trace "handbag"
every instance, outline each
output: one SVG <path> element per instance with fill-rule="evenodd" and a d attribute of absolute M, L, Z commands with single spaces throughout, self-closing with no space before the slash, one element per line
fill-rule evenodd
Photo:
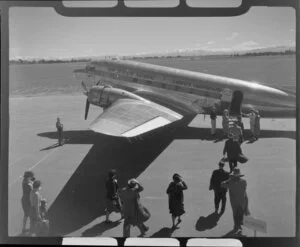
<path fill-rule="evenodd" d="M 248 159 L 245 155 L 241 153 L 237 158 L 237 161 L 243 164 L 244 162 L 245 164 L 248 160 Z"/>
<path fill-rule="evenodd" d="M 45 219 L 40 219 L 42 220 L 38 220 L 35 225 L 35 231 L 37 236 L 48 236 L 49 232 L 49 220 Z"/>
<path fill-rule="evenodd" d="M 151 215 L 148 209 L 141 204 L 138 200 L 136 200 L 136 204 L 137 218 L 138 222 L 144 222 L 148 220 L 151 216 Z"/>

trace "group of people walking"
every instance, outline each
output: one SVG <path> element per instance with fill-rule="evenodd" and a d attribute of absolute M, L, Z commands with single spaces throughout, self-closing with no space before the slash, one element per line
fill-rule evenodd
<path fill-rule="evenodd" d="M 121 219 L 124 219 L 123 232 L 124 237 L 130 237 L 130 230 L 131 226 L 137 226 L 141 232 L 141 236 L 145 235 L 149 228 L 143 223 L 150 218 L 150 214 L 146 207 L 143 206 L 140 200 L 140 194 L 144 189 L 142 185 L 135 179 L 128 180 L 127 186 L 121 189 L 119 189 L 118 183 L 116 177 L 116 170 L 112 169 L 108 174 L 108 178 L 106 181 L 106 212 L 106 223 L 112 223 L 109 219 L 110 213 L 115 212 L 121 212 Z"/>
<path fill-rule="evenodd" d="M 23 220 L 22 233 L 25 234 L 29 231 L 29 235 L 41 236 L 45 236 L 48 234 L 49 226 L 49 222 L 47 219 L 47 203 L 46 199 L 42 198 L 40 194 L 41 184 L 41 180 L 36 180 L 33 171 L 25 171 L 23 178 L 22 185 L 22 189 L 23 193 L 21 201 L 24 214 Z M 30 221 L 30 228 L 28 229 L 26 228 L 28 217 Z"/>
<path fill-rule="evenodd" d="M 128 180 L 126 187 L 119 189 L 118 183 L 116 177 L 116 170 L 112 169 L 108 174 L 108 178 L 106 182 L 106 222 L 110 224 L 109 216 L 111 212 L 121 212 L 121 219 L 124 219 L 123 232 L 124 237 L 130 237 L 130 230 L 131 226 L 137 226 L 141 232 L 141 236 L 145 235 L 149 228 L 145 223 L 150 217 L 151 215 L 148 209 L 142 205 L 140 198 L 140 194 L 144 189 L 142 185 L 134 178 Z M 172 217 L 172 228 L 176 228 L 181 222 L 181 216 L 185 213 L 183 191 L 187 189 L 187 185 L 179 174 L 175 173 L 173 176 L 173 181 L 169 185 L 166 191 L 169 198 L 169 210 Z"/>
<path fill-rule="evenodd" d="M 258 110 L 252 109 L 251 109 L 249 114 L 247 114 L 241 113 L 240 115 L 236 116 L 236 120 L 233 121 L 230 117 L 228 109 L 224 109 L 222 117 L 222 122 L 223 134 L 224 138 L 227 138 L 229 133 L 233 131 L 237 132 L 232 134 L 236 135 L 235 134 L 239 136 L 239 141 L 242 143 L 244 140 L 243 136 L 244 134 L 244 126 L 242 121 L 242 117 L 249 117 L 250 123 L 251 140 L 256 140 L 259 138 L 260 130 L 260 115 Z M 216 132 L 216 115 L 215 110 L 216 109 L 212 108 L 211 115 L 211 132 L 212 134 Z"/>
<path fill-rule="evenodd" d="M 250 215 L 248 204 L 248 198 L 246 190 L 247 186 L 246 180 L 242 178 L 243 176 L 238 168 L 234 168 L 232 174 L 224 170 L 225 161 L 219 161 L 219 169 L 214 170 L 211 177 L 210 181 L 209 190 L 214 190 L 214 199 L 215 213 L 221 215 L 225 212 L 226 202 L 226 196 L 228 189 L 233 215 L 234 225 L 233 229 L 236 234 L 240 233 L 242 229 L 243 219 L 244 215 Z M 218 212 L 221 201 L 221 210 L 219 214 Z"/>
<path fill-rule="evenodd" d="M 234 225 L 234 230 L 240 231 L 244 215 L 249 215 L 248 203 L 248 199 L 246 191 L 247 183 L 237 166 L 238 162 L 243 163 L 247 161 L 241 150 L 241 144 L 243 141 L 243 132 L 244 128 L 240 117 L 237 122 L 230 123 L 229 118 L 228 110 L 224 109 L 222 122 L 224 137 L 229 138 L 225 143 L 223 151 L 223 157 L 219 164 L 219 168 L 214 170 L 210 179 L 209 190 L 214 190 L 214 201 L 215 213 L 221 215 L 224 213 L 226 205 L 226 195 L 228 190 L 233 213 Z M 117 171 L 113 169 L 108 172 L 108 177 L 105 184 L 106 188 L 106 223 L 111 223 L 109 217 L 112 212 L 119 212 L 124 220 L 123 233 L 123 237 L 129 237 L 131 226 L 138 226 L 142 237 L 150 228 L 144 224 L 151 216 L 149 210 L 141 203 L 140 194 L 144 189 L 142 185 L 134 178 L 130 179 L 125 187 L 120 189 L 118 185 L 117 176 Z M 22 207 L 24 212 L 22 233 L 27 232 L 26 227 L 27 219 L 30 218 L 30 226 L 29 231 L 30 235 L 47 235 L 49 228 L 49 222 L 47 218 L 46 200 L 42 198 L 40 194 L 41 182 L 36 180 L 32 171 L 25 171 L 23 178 L 22 187 L 23 191 L 22 202 Z M 189 189 L 180 174 L 176 173 L 172 176 L 172 181 L 165 191 L 168 196 L 169 211 L 172 219 L 172 228 L 175 229 L 182 221 L 181 216 L 185 213 L 184 206 L 184 198 L 183 191 Z M 259 113 L 253 110 L 249 115 L 252 138 L 258 139 L 259 131 Z M 56 129 L 57 127 L 59 145 L 63 145 L 63 126 L 57 117 Z M 211 114 L 212 128 L 211 134 L 216 135 L 216 114 L 214 108 Z M 229 162 L 230 172 L 224 171 L 225 162 Z M 219 208 L 221 202 L 221 209 L 219 214 Z"/>
<path fill-rule="evenodd" d="M 107 195 L 106 196 L 106 222 L 110 224 L 109 215 L 113 212 L 118 212 L 122 215 L 120 219 L 124 219 L 123 232 L 123 237 L 130 237 L 130 226 L 137 226 L 141 232 L 141 236 L 145 235 L 149 228 L 145 223 L 150 217 L 151 215 L 147 208 L 142 205 L 140 198 L 140 194 L 144 189 L 142 185 L 135 179 L 128 180 L 127 186 L 121 189 L 119 189 L 118 183 L 116 177 L 116 170 L 111 170 L 108 174 L 108 178 L 106 182 Z M 233 169 L 232 174 L 224 170 L 225 161 L 221 160 L 219 163 L 219 169 L 213 171 L 210 181 L 209 190 L 214 190 L 214 199 L 215 213 L 221 215 L 225 212 L 226 204 L 226 196 L 228 189 L 233 214 L 234 226 L 234 230 L 237 234 L 242 230 L 243 216 L 250 214 L 248 206 L 248 198 L 246 190 L 247 186 L 246 180 L 242 178 L 243 176 L 238 168 Z M 189 188 L 178 173 L 175 173 L 172 178 L 173 180 L 167 188 L 169 211 L 172 218 L 172 229 L 176 229 L 182 221 L 181 216 L 185 213 L 184 204 L 184 198 L 183 191 Z M 220 202 L 221 204 L 221 211 L 219 212 Z"/>
<path fill-rule="evenodd" d="M 250 215 L 248 204 L 248 198 L 246 190 L 247 186 L 246 180 L 242 178 L 245 175 L 242 175 L 238 167 L 237 169 L 238 163 L 244 163 L 248 161 L 248 158 L 242 153 L 241 145 L 244 140 L 244 126 L 242 120 L 242 116 L 249 117 L 250 120 L 251 140 L 257 140 L 259 136 L 260 126 L 259 122 L 260 118 L 259 112 L 251 109 L 250 114 L 241 114 L 235 117 L 235 121 L 232 121 L 229 115 L 229 112 L 226 108 L 223 112 L 222 123 L 224 138 L 228 138 L 225 143 L 223 150 L 223 157 L 219 163 L 219 169 L 213 171 L 210 181 L 209 190 L 214 190 L 214 195 L 215 213 L 218 213 L 220 202 L 222 203 L 220 215 L 224 213 L 226 205 L 226 194 L 228 190 L 233 213 L 234 225 L 234 230 L 238 232 L 241 231 L 241 226 L 243 222 L 243 215 Z M 224 170 L 225 162 L 228 161 L 230 171 L 228 172 Z M 213 120 L 215 121 L 217 115 L 213 114 L 212 123 L 212 130 L 215 130 L 215 122 L 213 125 Z M 211 112 L 215 112 L 214 107 Z"/>

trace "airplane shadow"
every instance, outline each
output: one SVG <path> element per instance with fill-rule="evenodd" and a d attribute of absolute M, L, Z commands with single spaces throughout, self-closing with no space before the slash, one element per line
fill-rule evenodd
<path fill-rule="evenodd" d="M 197 231 L 203 231 L 214 228 L 216 225 L 217 227 L 217 222 L 219 221 L 220 217 L 217 213 L 214 212 L 209 215 L 205 217 L 203 216 L 200 217 L 197 222 L 195 227 Z"/>
<path fill-rule="evenodd" d="M 105 182 L 107 178 L 108 171 L 113 168 L 117 170 L 119 187 L 124 187 L 129 179 L 138 177 L 165 149 L 174 139 L 174 137 L 171 131 L 159 131 L 147 136 L 140 141 L 130 142 L 123 138 L 116 138 L 99 134 L 87 132 L 70 131 L 64 134 L 71 138 L 69 143 L 92 143 L 94 144 L 57 197 L 48 210 L 48 216 L 50 223 L 50 236 L 59 236 L 71 233 L 81 228 L 100 216 L 105 214 L 105 201 L 106 193 Z M 38 136 L 45 136 L 51 138 L 56 138 L 54 133 L 42 133 Z M 185 120 L 179 124 L 184 123 Z"/>
<path fill-rule="evenodd" d="M 82 233 L 82 237 L 93 237 L 101 235 L 104 232 L 108 230 L 118 226 L 120 223 L 121 225 L 121 221 L 118 221 L 112 222 L 108 224 L 104 221 L 86 230 Z"/>

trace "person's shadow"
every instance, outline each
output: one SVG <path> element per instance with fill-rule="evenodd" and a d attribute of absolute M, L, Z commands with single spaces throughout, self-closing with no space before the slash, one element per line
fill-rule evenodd
<path fill-rule="evenodd" d="M 217 224 L 220 218 L 220 215 L 217 213 L 214 212 L 209 215 L 205 217 L 203 216 L 200 217 L 197 222 L 195 227 L 197 231 L 205 231 L 205 230 L 214 228 Z"/>
<path fill-rule="evenodd" d="M 108 230 L 118 226 L 121 222 L 120 219 L 119 221 L 115 221 L 110 223 L 107 223 L 104 221 L 86 230 L 82 233 L 82 237 L 93 237 L 101 235 L 104 232 Z"/>
<path fill-rule="evenodd" d="M 172 234 L 176 229 L 177 228 L 173 228 L 163 227 L 163 228 L 156 232 L 150 237 L 155 238 L 157 238 L 168 237 L 168 238 L 172 236 Z"/>
<path fill-rule="evenodd" d="M 221 237 L 226 238 L 230 238 L 234 237 L 238 238 L 243 237 L 248 237 L 244 235 L 243 235 L 241 231 L 232 230 L 230 231 L 223 236 Z"/>

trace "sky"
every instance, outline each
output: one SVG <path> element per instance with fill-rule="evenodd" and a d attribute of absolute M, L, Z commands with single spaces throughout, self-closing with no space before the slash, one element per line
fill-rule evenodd
<path fill-rule="evenodd" d="M 236 17 L 172 17 L 162 18 L 154 17 L 150 18 L 132 17 L 65 17 L 60 15 L 52 8 L 15 7 L 10 9 L 9 18 L 10 59 L 19 58 L 64 58 L 114 55 L 135 55 L 153 53 L 157 52 L 161 53 L 179 50 L 192 50 L 196 49 L 213 50 L 246 50 L 252 48 L 257 48 L 273 46 L 295 46 L 295 12 L 293 8 L 265 7 L 254 7 L 246 14 Z"/>

